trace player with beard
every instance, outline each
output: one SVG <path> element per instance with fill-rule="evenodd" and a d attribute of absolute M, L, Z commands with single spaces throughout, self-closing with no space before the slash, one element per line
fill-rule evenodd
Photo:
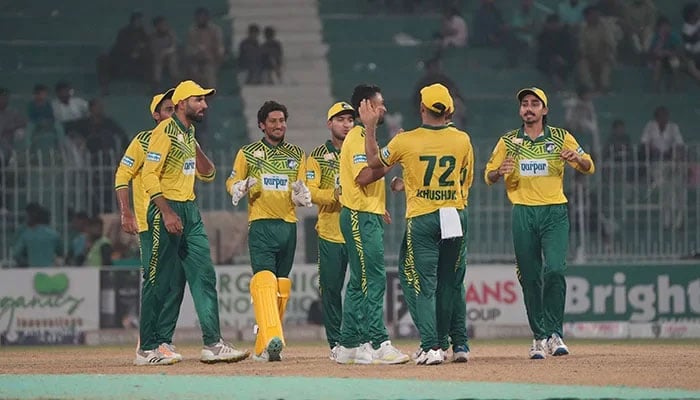
<path fill-rule="evenodd" d="M 566 293 L 565 269 L 569 238 L 569 221 L 566 198 L 563 191 L 564 170 L 567 163 L 582 174 L 593 174 L 595 169 L 591 156 L 581 148 L 572 134 L 565 130 L 547 124 L 547 97 L 543 90 L 535 87 L 521 89 L 516 96 L 519 102 L 519 115 L 523 122 L 520 128 L 507 133 L 499 139 L 485 169 L 485 182 L 491 185 L 504 178 L 507 195 L 512 204 L 512 234 L 517 267 L 516 274 L 522 288 L 529 325 L 534 337 L 529 353 L 530 359 L 544 359 L 547 353 L 555 356 L 568 355 L 569 351 L 563 340 L 563 321 Z"/>
<path fill-rule="evenodd" d="M 292 284 L 289 278 L 296 250 L 297 226 L 296 206 L 311 207 L 311 194 L 305 183 L 306 175 L 305 154 L 303 149 L 286 141 L 285 136 L 287 127 L 288 111 L 284 105 L 273 101 L 266 101 L 257 113 L 258 125 L 264 135 L 262 139 L 242 147 L 237 153 L 231 175 L 226 181 L 226 189 L 232 197 L 232 203 L 235 207 L 244 196 L 248 197 L 249 234 L 248 239 L 250 259 L 253 272 L 250 289 L 257 326 L 254 359 L 258 361 L 281 361 L 281 352 L 285 343 L 283 334 L 282 323 Z"/>
<path fill-rule="evenodd" d="M 312 195 L 312 202 L 318 206 L 319 213 L 316 228 L 319 237 L 318 250 L 319 254 L 318 263 L 320 292 L 323 312 L 323 317 L 327 340 L 331 349 L 330 358 L 334 361 L 340 339 L 340 330 L 342 319 L 342 294 L 348 262 L 348 257 L 344 239 L 340 230 L 339 218 L 341 206 L 339 200 L 339 156 L 343 142 L 347 134 L 354 126 L 354 109 L 347 102 L 337 102 L 327 111 L 327 125 L 331 133 L 331 138 L 313 150 L 307 160 L 307 183 Z"/>
<path fill-rule="evenodd" d="M 383 223 L 391 223 L 385 207 L 385 186 L 384 177 L 389 168 L 369 168 L 365 151 L 365 127 L 359 123 L 348 133 L 344 141 L 339 163 L 340 197 L 340 226 L 348 254 L 350 274 L 343 306 L 342 323 L 339 347 L 336 353 L 336 362 L 342 364 L 401 364 L 409 361 L 409 357 L 393 346 L 389 338 L 384 321 L 384 297 L 386 286 L 386 275 L 384 258 Z M 354 109 L 359 110 L 360 103 L 366 100 L 379 112 L 377 123 L 381 123 L 386 110 L 380 87 L 362 84 L 355 87 L 351 100 Z M 361 120 L 365 117 L 359 111 L 358 115 Z"/>
<path fill-rule="evenodd" d="M 177 268 L 182 268 L 191 292 L 203 336 L 203 347 L 200 360 L 207 363 L 240 361 L 248 357 L 249 353 L 235 348 L 221 338 L 216 285 L 216 274 L 212 263 L 209 243 L 199 210 L 195 202 L 194 184 L 197 174 L 197 155 L 194 122 L 201 122 L 208 107 L 206 97 L 215 93 L 215 89 L 204 89 L 192 81 L 183 81 L 176 87 L 172 96 L 175 112 L 172 117 L 164 120 L 154 129 L 148 147 L 142 173 L 143 185 L 151 200 L 147 213 L 147 223 L 150 228 L 142 243 L 144 255 L 144 282 L 140 328 L 140 351 L 146 352 L 156 349 L 160 345 L 154 335 L 144 334 L 153 331 L 158 320 L 159 312 L 172 288 Z M 212 180 L 216 171 L 213 167 L 204 176 Z"/>

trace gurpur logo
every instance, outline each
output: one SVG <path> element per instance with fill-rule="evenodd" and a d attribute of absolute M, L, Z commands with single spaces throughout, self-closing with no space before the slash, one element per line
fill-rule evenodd
<path fill-rule="evenodd" d="M 56 312 L 64 312 L 68 315 L 72 315 L 84 301 L 84 298 L 78 298 L 66 293 L 69 287 L 69 281 L 68 277 L 65 273 L 61 273 L 50 275 L 43 273 L 37 273 L 34 277 L 33 285 L 35 293 L 32 297 L 20 296 L 15 297 L 9 296 L 4 296 L 0 297 L 0 321 L 7 317 L 7 323 L 4 330 L 6 332 L 11 330 L 15 319 L 15 312 L 32 309 L 56 309 Z"/>
<path fill-rule="evenodd" d="M 186 159 L 183 163 L 183 174 L 186 175 L 194 175 L 196 170 L 196 162 L 195 158 L 188 158 L 190 159 Z"/>
<path fill-rule="evenodd" d="M 287 176 L 278 174 L 263 174 L 262 177 L 262 185 L 265 190 L 282 191 L 287 191 L 289 184 L 289 179 Z"/>
<path fill-rule="evenodd" d="M 567 286 L 566 313 L 575 319 L 575 314 L 591 314 L 603 316 L 608 320 L 614 320 L 627 319 L 627 314 L 631 322 L 646 322 L 655 320 L 660 316 L 687 317 L 692 314 L 696 317 L 700 317 L 700 279 L 672 284 L 669 275 L 660 274 L 647 284 L 632 284 L 626 283 L 626 275 L 621 272 L 617 272 L 613 275 L 612 284 L 593 284 L 586 278 L 574 276 L 567 276 Z"/>
<path fill-rule="evenodd" d="M 548 175 L 548 162 L 545 160 L 524 159 L 519 161 L 520 169 L 520 174 L 524 176 L 544 176 Z"/>

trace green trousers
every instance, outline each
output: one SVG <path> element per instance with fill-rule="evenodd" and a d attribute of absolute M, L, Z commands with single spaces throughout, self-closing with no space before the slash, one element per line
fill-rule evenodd
<path fill-rule="evenodd" d="M 182 221 L 184 229 L 181 235 L 169 234 L 166 229 L 160 212 L 156 206 L 151 204 L 148 210 L 149 231 L 144 237 L 142 247 L 146 260 L 143 275 L 144 280 L 142 290 L 140 326 L 141 350 L 152 350 L 160 344 L 157 332 L 161 321 L 176 319 L 178 315 L 163 315 L 167 300 L 178 283 L 174 283 L 178 278 L 178 268 L 181 268 L 186 281 L 189 285 L 198 319 L 202 330 L 204 345 L 210 345 L 221 339 L 218 306 L 218 298 L 216 290 L 216 275 L 211 259 L 209 243 L 197 205 L 192 201 L 180 202 L 168 201 L 169 205 Z M 175 310 L 171 307 L 171 312 L 175 314 Z"/>
<path fill-rule="evenodd" d="M 348 254 L 344 243 L 334 243 L 319 237 L 319 256 L 318 261 L 319 279 L 319 283 L 325 330 L 328 343 L 331 348 L 340 342 L 341 335 L 342 313 L 342 291 L 345 279 L 348 261 Z"/>
<path fill-rule="evenodd" d="M 437 325 L 438 335 L 440 339 L 440 345 L 443 350 L 447 350 L 451 342 L 453 349 L 458 346 L 464 346 L 469 349 L 467 333 L 466 309 L 466 292 L 465 285 L 467 246 L 468 232 L 467 225 L 468 221 L 467 208 L 461 211 L 463 234 L 462 242 L 458 261 L 454 270 L 454 276 L 450 277 L 438 282 L 438 292 L 436 316 L 441 317 L 437 319 Z M 449 322 L 442 318 L 446 311 L 439 311 L 446 309 L 450 304 L 452 307 Z M 450 286 L 444 290 L 443 286 Z"/>
<path fill-rule="evenodd" d="M 293 265 L 295 254 L 297 237 L 296 224 L 287 222 L 281 219 L 263 219 L 250 222 L 248 243 L 251 265 L 254 274 L 264 270 L 268 270 L 272 272 L 279 278 L 285 278 L 289 276 Z"/>
<path fill-rule="evenodd" d="M 345 347 L 350 348 L 356 347 L 363 343 L 370 342 L 376 350 L 384 341 L 389 339 L 384 322 L 384 296 L 386 288 L 386 275 L 384 259 L 383 235 L 384 231 L 382 215 L 356 211 L 343 207 L 340 214 L 340 226 L 347 248 L 349 263 L 349 279 L 346 290 L 343 308 L 340 344 Z"/>
<path fill-rule="evenodd" d="M 165 301 L 157 319 L 155 333 L 155 343 L 172 343 L 174 333 L 179 315 L 184 293 L 186 281 L 184 270 L 180 264 L 174 268 L 172 275 L 171 288 L 166 294 Z M 146 269 L 149 264 L 150 256 L 150 251 L 144 251 L 143 244 L 150 241 L 150 232 L 147 231 L 139 233 L 139 243 L 141 255 L 142 271 Z"/>
<path fill-rule="evenodd" d="M 567 204 L 535 206 L 514 205 L 512 215 L 512 233 L 517 265 L 517 276 L 522 288 L 529 324 L 535 339 L 540 340 L 548 337 L 555 333 L 563 337 L 563 321 L 566 292 L 565 273 L 569 234 L 569 224 Z"/>
<path fill-rule="evenodd" d="M 455 300 L 461 293 L 463 287 L 464 269 L 462 260 L 466 255 L 465 238 L 441 239 L 441 233 L 439 211 L 407 219 L 404 239 L 400 250 L 399 275 L 404 295 L 409 311 L 421 337 L 421 348 L 426 351 L 443 347 L 445 338 L 450 334 Z M 463 230 L 466 226 L 466 213 L 460 213 Z M 466 323 L 462 332 L 456 336 L 463 336 L 466 344 Z M 459 331 L 463 328 L 456 328 L 459 322 L 455 321 L 455 330 Z M 456 339 L 462 341 L 462 337 Z"/>

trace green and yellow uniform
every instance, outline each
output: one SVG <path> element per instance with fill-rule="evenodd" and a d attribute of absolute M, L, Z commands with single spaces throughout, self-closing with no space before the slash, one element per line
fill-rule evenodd
<path fill-rule="evenodd" d="M 226 187 L 230 194 L 232 185 L 253 176 L 258 182 L 248 191 L 249 249 L 253 273 L 268 269 L 278 277 L 287 277 L 291 270 L 294 258 L 296 245 L 296 224 L 297 220 L 295 206 L 291 199 L 292 184 L 297 180 L 306 181 L 305 155 L 302 148 L 284 141 L 275 146 L 263 138 L 256 142 L 243 146 L 236 155 L 231 175 L 226 181 Z"/>
<path fill-rule="evenodd" d="M 339 150 L 335 148 L 329 139 L 325 144 L 319 146 L 313 150 L 307 160 L 307 184 L 311 192 L 313 203 L 317 204 L 319 209 L 318 220 L 316 227 L 319 237 L 319 282 L 325 328 L 327 340 L 331 348 L 340 342 L 340 332 L 342 320 L 342 293 L 348 262 L 348 254 L 340 227 L 340 215 L 341 205 L 335 194 L 339 184 Z"/>
<path fill-rule="evenodd" d="M 573 136 L 564 129 L 545 125 L 542 134 L 533 141 L 521 128 L 508 132 L 499 139 L 485 169 L 486 184 L 493 184 L 488 178 L 489 172 L 497 170 L 507 156 L 515 160 L 515 170 L 505 176 L 506 194 L 513 205 L 512 222 L 512 233 L 517 265 L 517 275 L 522 287 L 530 326 L 535 338 L 540 341 L 555 333 L 563 337 L 562 327 L 566 292 L 565 272 L 568 247 L 569 218 L 567 208 L 567 201 L 563 189 L 564 170 L 567 162 L 561 159 L 560 154 L 563 149 L 573 150 L 591 163 L 591 168 L 586 172 L 576 163 L 569 163 L 572 167 L 585 174 L 592 174 L 595 170 L 591 157 L 579 145 Z M 546 262 L 543 270 L 543 255 Z"/>
<path fill-rule="evenodd" d="M 160 210 L 151 202 L 147 211 L 148 234 L 142 236 L 142 261 L 144 265 L 144 279 L 141 318 L 141 348 L 147 351 L 161 344 L 149 336 L 158 322 L 158 312 L 166 300 L 178 275 L 182 273 L 189 284 L 198 318 L 202 329 L 204 345 L 210 345 L 220 340 L 220 332 L 216 278 L 211 258 L 209 243 L 199 210 L 195 202 L 194 184 L 196 177 L 206 182 L 214 180 L 215 171 L 205 177 L 197 173 L 196 166 L 196 143 L 194 126 L 187 127 L 174 115 L 158 124 L 151 134 L 141 174 L 144 189 L 151 200 L 157 197 L 164 197 L 183 223 L 183 233 L 179 235 L 167 233 Z M 176 314 L 166 317 L 177 319 Z"/>
<path fill-rule="evenodd" d="M 402 166 L 406 197 L 406 231 L 400 254 L 399 270 L 403 291 L 414 322 L 421 336 L 421 348 L 425 351 L 441 346 L 441 338 L 449 332 L 454 300 L 463 282 L 459 280 L 458 275 L 464 276 L 461 260 L 463 256 L 464 243 L 463 232 L 466 226 L 465 215 L 462 211 L 466 203 L 462 175 L 467 175 L 473 166 L 468 163 L 472 157 L 470 138 L 465 133 L 447 126 L 423 126 L 397 135 L 379 153 L 380 160 L 387 167 L 399 162 Z M 442 239 L 440 210 L 450 208 L 461 211 L 454 214 L 459 215 L 462 231 L 459 238 Z M 442 329 L 438 333 L 438 321 Z"/>
<path fill-rule="evenodd" d="M 365 129 L 361 126 L 355 126 L 346 136 L 340 156 L 340 201 L 342 206 L 340 214 L 340 226 L 348 254 L 350 275 L 346 290 L 343 308 L 341 336 L 340 344 L 347 348 L 353 348 L 370 341 L 375 349 L 389 338 L 384 322 L 384 296 L 386 285 L 383 239 L 384 229 L 383 223 L 386 195 L 384 177 L 363 187 L 357 184 L 355 180 L 362 170 L 368 166 L 365 150 Z"/>

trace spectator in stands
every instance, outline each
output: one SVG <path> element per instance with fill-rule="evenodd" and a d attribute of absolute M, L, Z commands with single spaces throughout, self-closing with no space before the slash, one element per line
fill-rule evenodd
<path fill-rule="evenodd" d="M 558 12 L 557 12 L 561 19 L 563 24 L 569 26 L 575 34 L 580 27 L 583 21 L 583 15 L 584 11 L 588 6 L 588 2 L 577 0 L 570 0 L 566 1 L 560 1 L 558 7 Z"/>
<path fill-rule="evenodd" d="M 633 147 L 629 136 L 626 131 L 625 121 L 619 119 L 613 120 L 611 132 L 604 145 L 603 158 L 608 161 L 620 162 L 625 161 L 629 162 L 633 161 Z"/>
<path fill-rule="evenodd" d="M 167 69 L 171 82 L 176 82 L 180 80 L 177 49 L 177 39 L 175 33 L 169 26 L 165 18 L 160 16 L 153 19 L 153 24 L 154 30 L 150 37 L 151 51 L 151 57 L 153 61 L 153 81 L 157 92 L 161 89 L 163 72 Z M 165 86 L 173 86 L 171 83 Z"/>
<path fill-rule="evenodd" d="M 451 47 L 462 48 L 467 47 L 468 35 L 467 25 L 458 8 L 454 6 L 447 8 L 444 14 L 439 35 L 441 49 L 446 49 Z"/>
<path fill-rule="evenodd" d="M 611 70 L 616 58 L 616 42 L 614 34 L 609 27 L 601 21 L 599 11 L 594 7 L 588 7 L 584 12 L 585 22 L 580 32 L 579 43 L 580 58 L 578 62 L 579 76 L 581 83 L 591 90 L 606 92 L 610 89 L 610 80 Z"/>
<path fill-rule="evenodd" d="M 510 29 L 511 49 L 516 52 L 518 51 L 522 52 L 526 48 L 532 48 L 535 44 L 535 35 L 542 25 L 542 15 L 534 6 L 534 0 L 521 0 L 521 6 L 515 9 L 510 22 Z M 517 57 L 509 57 L 509 59 L 517 60 Z"/>
<path fill-rule="evenodd" d="M 62 242 L 57 231 L 49 226 L 50 218 L 50 212 L 36 203 L 29 203 L 26 208 L 26 220 L 27 226 L 19 235 L 14 245 L 13 252 L 13 256 L 18 267 L 49 267 L 54 266 L 60 263 L 59 257 L 63 254 Z"/>
<path fill-rule="evenodd" d="M 700 82 L 700 4 L 696 2 L 684 5 L 682 13 L 684 22 L 682 29 L 682 36 L 685 53 L 687 60 L 688 73 Z"/>
<path fill-rule="evenodd" d="M 574 40 L 570 32 L 570 28 L 562 24 L 558 14 L 552 14 L 547 17 L 544 26 L 537 39 L 536 68 L 551 79 L 558 91 L 562 90 L 576 62 L 575 55 Z"/>
<path fill-rule="evenodd" d="M 283 49 L 280 41 L 276 37 L 276 30 L 272 27 L 269 26 L 264 29 L 265 42 L 261 45 L 262 63 L 262 76 L 265 83 L 272 84 L 275 80 L 280 84 L 282 81 Z"/>
<path fill-rule="evenodd" d="M 678 125 L 670 120 L 670 113 L 666 106 L 658 106 L 654 112 L 654 120 L 649 121 L 645 126 L 641 138 L 641 143 L 644 147 L 645 154 L 647 159 L 656 160 L 660 159 L 667 160 L 681 156 L 684 146 L 684 141 Z"/>
<path fill-rule="evenodd" d="M 663 79 L 667 81 L 667 87 L 671 90 L 674 86 L 676 76 L 681 65 L 680 56 L 682 53 L 682 47 L 680 39 L 672 30 L 670 21 L 662 15 L 657 22 L 655 31 L 650 50 L 650 57 L 653 73 L 654 91 L 660 91 Z"/>
<path fill-rule="evenodd" d="M 195 22 L 191 27 L 188 34 L 186 46 L 186 58 L 188 65 L 188 71 L 191 78 L 206 87 L 216 87 L 218 71 L 224 59 L 225 51 L 222 31 L 220 27 L 210 21 L 209 11 L 205 8 L 200 7 L 195 12 Z"/>
<path fill-rule="evenodd" d="M 0 88 L 0 164 L 7 164 L 11 153 L 14 149 L 15 140 L 20 139 L 24 136 L 25 130 L 27 123 L 25 118 L 16 110 L 9 107 L 9 91 L 4 88 Z"/>
<path fill-rule="evenodd" d="M 642 56 L 646 56 L 650 48 L 654 32 L 654 26 L 656 22 L 656 9 L 652 0 L 632 0 L 626 5 L 625 10 L 624 17 L 622 21 L 622 27 L 635 54 Z"/>
<path fill-rule="evenodd" d="M 466 125 L 466 117 L 464 99 L 456 83 L 448 76 L 443 72 L 440 58 L 433 58 L 425 62 L 425 74 L 419 79 L 414 88 L 412 96 L 413 105 L 418 113 L 421 102 L 421 97 L 420 90 L 427 86 L 438 83 L 448 88 L 455 104 L 455 113 L 452 118 L 455 123 L 462 128 Z"/>
<path fill-rule="evenodd" d="M 238 61 L 240 69 L 246 72 L 245 84 L 258 84 L 261 82 L 262 64 L 262 50 L 259 41 L 260 28 L 255 23 L 248 26 L 248 36 L 239 44 L 238 57 Z"/>
<path fill-rule="evenodd" d="M 625 12 L 625 6 L 624 1 L 630 1 L 628 0 L 599 0 L 595 7 L 600 12 L 601 16 L 614 18 L 617 21 L 621 20 L 624 16 Z"/>
<path fill-rule="evenodd" d="M 145 29 L 143 21 L 143 13 L 135 12 L 131 14 L 129 24 L 120 30 L 109 54 L 99 56 L 97 62 L 97 74 L 103 95 L 107 95 L 109 91 L 109 84 L 112 79 L 119 78 L 135 79 L 144 82 L 149 82 L 152 75 L 152 63 L 149 36 Z"/>
<path fill-rule="evenodd" d="M 87 245 L 88 249 L 85 257 L 84 266 L 108 266 L 112 265 L 112 246 L 111 242 L 104 234 L 104 228 L 102 219 L 98 217 L 94 217 L 89 220 L 87 228 Z"/>
<path fill-rule="evenodd" d="M 91 155 L 92 165 L 115 165 L 113 158 L 122 152 L 126 147 L 128 140 L 121 126 L 116 121 L 104 115 L 104 107 L 101 99 L 91 99 L 89 103 L 89 116 L 78 121 L 71 127 L 71 131 L 73 131 L 85 140 L 86 148 Z"/>
<path fill-rule="evenodd" d="M 504 19 L 502 13 L 496 6 L 495 0 L 481 0 L 480 6 L 476 11 L 474 15 L 474 26 L 472 43 L 476 46 L 488 47 L 489 46 L 498 46 L 502 44 L 505 27 Z"/>
<path fill-rule="evenodd" d="M 597 114 L 593 100 L 593 94 L 587 87 L 580 87 L 577 92 L 576 96 L 564 100 L 566 128 L 570 131 L 575 133 L 579 143 L 591 156 L 595 158 L 601 155 L 601 144 Z"/>
<path fill-rule="evenodd" d="M 45 126 L 53 125 L 55 119 L 53 109 L 49 100 L 49 88 L 43 84 L 36 84 L 33 90 L 33 99 L 28 103 L 27 110 L 27 114 L 30 122 L 36 125 Z"/>
<path fill-rule="evenodd" d="M 78 212 L 74 213 L 69 211 L 70 224 L 69 233 L 69 247 L 67 256 L 66 265 L 73 266 L 78 266 L 83 265 L 87 249 L 87 230 L 90 219 L 86 212 Z"/>
<path fill-rule="evenodd" d="M 88 103 L 82 98 L 74 96 L 74 89 L 66 82 L 60 82 L 56 84 L 55 89 L 56 98 L 50 103 L 53 110 L 56 121 L 65 125 L 66 123 L 74 121 L 87 117 L 88 113 Z"/>

